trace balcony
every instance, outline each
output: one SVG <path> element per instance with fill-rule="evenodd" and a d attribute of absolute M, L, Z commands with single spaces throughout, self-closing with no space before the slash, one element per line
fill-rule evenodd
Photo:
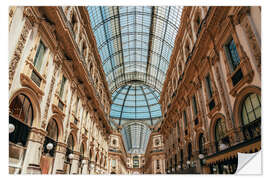
<path fill-rule="evenodd" d="M 245 139 L 248 140 L 255 139 L 253 138 L 260 137 L 261 135 L 261 118 L 258 119 L 242 127 L 242 129 Z"/>
<path fill-rule="evenodd" d="M 101 100 L 102 100 L 99 93 L 94 87 L 95 87 L 95 83 L 93 79 L 91 74 L 90 73 L 86 68 L 87 66 L 84 55 L 83 54 L 79 49 L 78 44 L 76 40 L 76 35 L 73 29 L 73 25 L 69 22 L 62 8 L 59 8 L 59 12 L 68 29 L 70 34 L 71 34 L 73 43 L 72 42 L 74 48 L 76 52 L 74 53 L 78 54 L 79 60 L 82 65 L 84 70 L 85 70 L 86 74 L 87 78 L 88 76 L 88 81 L 91 85 L 95 95 L 98 102 L 101 107 L 101 111 L 102 109 L 105 115 L 105 113 L 104 109 L 105 109 L 104 105 Z"/>
<path fill-rule="evenodd" d="M 44 95 L 43 89 L 45 89 L 45 86 L 46 82 L 45 77 L 42 76 L 35 68 L 31 60 L 27 59 L 22 72 L 20 75 L 20 80 L 22 85 L 25 86 L 30 87 L 33 91 L 37 93 L 37 95 L 41 97 L 42 96 Z M 28 58 L 30 58 L 29 56 Z"/>
<path fill-rule="evenodd" d="M 227 80 L 229 86 L 230 92 L 230 94 L 234 96 L 236 95 L 238 90 L 246 83 L 247 83 L 251 82 L 254 76 L 254 72 L 253 71 L 250 63 L 248 59 L 249 58 L 245 58 L 241 60 L 240 63 L 234 71 L 229 76 Z"/>
<path fill-rule="evenodd" d="M 238 81 L 239 83 L 240 81 L 243 77 L 243 72 L 242 74 L 241 67 L 239 70 L 235 72 L 231 78 L 233 86 L 237 85 Z"/>

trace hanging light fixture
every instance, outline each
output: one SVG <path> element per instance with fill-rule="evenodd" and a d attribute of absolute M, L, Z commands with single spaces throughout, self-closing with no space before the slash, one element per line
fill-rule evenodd
<path fill-rule="evenodd" d="M 10 123 L 9 124 L 9 133 L 13 133 L 15 129 L 15 128 L 14 124 Z"/>
<path fill-rule="evenodd" d="M 52 143 L 48 143 L 46 146 L 47 150 L 51 151 L 49 150 L 53 149 L 53 145 L 54 146 Z"/>
<path fill-rule="evenodd" d="M 199 156 L 199 159 L 203 159 L 204 157 L 204 155 L 203 154 L 199 154 L 198 158 Z"/>
<path fill-rule="evenodd" d="M 68 157 L 69 157 L 70 161 L 71 160 L 75 157 L 74 156 L 71 152 Z"/>

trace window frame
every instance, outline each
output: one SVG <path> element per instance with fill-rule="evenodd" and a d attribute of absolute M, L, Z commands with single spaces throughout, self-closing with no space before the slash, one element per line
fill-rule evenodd
<path fill-rule="evenodd" d="M 260 117 L 256 117 L 256 115 L 255 110 L 260 107 L 261 109 L 261 99 L 259 95 L 255 93 L 250 93 L 246 95 L 243 101 L 241 109 L 241 117 L 242 125 L 245 126 L 261 118 L 261 114 L 260 112 Z M 252 95 L 255 95 L 256 97 L 257 102 L 258 100 L 259 106 L 255 107 L 254 107 L 253 103 L 254 103 L 251 98 Z M 248 100 L 250 104 L 252 109 L 248 112 L 247 110 L 246 103 Z M 254 117 L 254 119 L 252 120 L 250 120 L 249 113 L 253 113 Z M 243 116 L 243 113 L 244 113 L 246 114 L 247 122 L 246 124 Z M 245 112 L 243 112 L 244 111 L 245 109 Z"/>
<path fill-rule="evenodd" d="M 65 90 L 66 81 L 68 80 L 66 78 L 63 74 L 60 86 L 59 95 L 60 99 L 63 99 L 63 94 Z"/>
<path fill-rule="evenodd" d="M 196 97 L 195 93 L 192 97 L 192 98 L 193 112 L 195 118 L 198 114 L 198 110 Z"/>
<path fill-rule="evenodd" d="M 36 53 L 35 54 L 35 55 L 33 63 L 34 67 L 36 70 L 36 71 L 40 73 L 42 68 L 42 64 L 43 66 L 45 55 L 46 57 L 47 49 L 48 49 L 43 41 L 40 38 L 39 43 Z M 40 53 L 41 46 L 45 47 L 44 48 L 44 51 L 42 57 L 38 57 L 40 56 L 39 52 Z"/>
<path fill-rule="evenodd" d="M 229 68 L 231 72 L 234 72 L 240 64 L 241 60 L 239 56 L 239 52 L 238 51 L 233 37 L 230 37 L 224 45 L 224 48 L 227 60 L 229 63 Z M 236 60 L 232 57 L 236 57 L 232 55 L 232 51 L 230 49 L 230 44 L 233 43 L 237 57 L 239 61 L 240 62 L 234 61 Z M 236 65 L 233 63 L 237 62 L 238 64 Z"/>
<path fill-rule="evenodd" d="M 213 96 L 213 91 L 211 79 L 210 74 L 207 74 L 205 78 L 206 87 L 208 96 L 208 97 L 210 100 Z"/>

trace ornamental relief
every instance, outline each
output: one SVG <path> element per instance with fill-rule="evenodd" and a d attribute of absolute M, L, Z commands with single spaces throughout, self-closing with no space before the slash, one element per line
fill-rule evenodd
<path fill-rule="evenodd" d="M 252 51 L 255 58 L 257 67 L 260 73 L 261 71 L 261 53 L 260 44 L 258 42 L 254 32 L 251 27 L 249 22 L 250 16 L 246 16 L 243 20 L 241 24 L 247 36 L 247 39 L 250 45 Z"/>
<path fill-rule="evenodd" d="M 9 9 L 9 29 L 10 31 L 10 27 L 12 23 L 14 14 L 16 9 L 16 7 L 15 6 L 11 6 Z"/>
<path fill-rule="evenodd" d="M 57 65 L 56 67 L 55 65 L 53 75 L 51 81 L 51 83 L 47 99 L 46 104 L 46 106 L 44 114 L 42 124 L 42 126 L 44 129 L 47 123 L 47 120 L 48 112 L 50 105 L 52 93 L 55 82 L 55 76 L 54 76 L 56 73 L 58 69 Z"/>
<path fill-rule="evenodd" d="M 18 63 L 20 61 L 22 54 L 23 49 L 24 49 L 27 38 L 29 34 L 30 28 L 31 27 L 28 22 L 27 20 L 24 25 L 18 41 L 13 55 L 10 61 L 9 70 L 9 88 L 10 90 L 11 86 Z"/>
<path fill-rule="evenodd" d="M 222 98 L 222 102 L 224 103 L 222 103 L 225 110 L 226 118 L 229 119 L 225 122 L 228 122 L 227 127 L 227 129 L 230 129 L 234 127 L 234 124 L 231 118 L 229 110 L 228 104 L 225 97 L 224 87 L 221 80 L 220 72 L 218 66 L 216 68 L 216 75 L 219 87 L 220 87 L 220 94 Z"/>

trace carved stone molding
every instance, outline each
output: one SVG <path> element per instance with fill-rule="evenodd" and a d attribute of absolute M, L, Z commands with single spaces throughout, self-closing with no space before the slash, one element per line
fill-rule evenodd
<path fill-rule="evenodd" d="M 246 34 L 247 38 L 248 41 L 251 49 L 255 58 L 257 68 L 258 68 L 259 73 L 261 73 L 261 46 L 259 42 L 260 42 L 256 37 L 254 31 L 251 26 L 250 24 L 251 18 L 250 16 L 245 16 L 241 22 L 241 26 L 242 26 Z"/>
<path fill-rule="evenodd" d="M 64 154 L 66 154 L 66 152 L 67 144 L 60 142 L 58 142 L 56 148 L 56 152 Z"/>
<path fill-rule="evenodd" d="M 38 21 L 37 17 L 35 17 L 31 7 L 25 7 L 23 12 L 23 16 L 27 18 L 31 24 L 32 26 L 36 23 L 38 23 Z"/>
<path fill-rule="evenodd" d="M 9 29 L 10 31 L 10 27 L 12 23 L 15 11 L 16 11 L 16 7 L 14 6 L 10 6 L 9 9 Z"/>
<path fill-rule="evenodd" d="M 31 130 L 29 137 L 29 141 L 37 142 L 41 144 L 43 144 L 43 142 L 47 133 L 47 132 L 42 129 L 40 129 L 33 127 Z"/>
<path fill-rule="evenodd" d="M 49 110 L 51 100 L 52 92 L 54 87 L 55 81 L 55 76 L 58 69 L 56 68 L 58 67 L 54 67 L 54 69 L 51 81 L 50 88 L 48 94 L 48 98 L 47 96 L 45 111 L 43 116 L 42 127 L 45 128 L 47 123 L 48 110 Z"/>
<path fill-rule="evenodd" d="M 229 110 L 228 103 L 226 99 L 226 95 L 224 89 L 224 88 L 221 77 L 218 65 L 215 69 L 216 71 L 216 75 L 218 83 L 218 85 L 220 89 L 220 95 L 222 99 L 222 103 L 225 111 L 227 121 L 226 122 L 228 123 L 226 123 L 228 127 L 227 128 L 227 129 L 231 129 L 234 125 L 233 124 Z"/>
<path fill-rule="evenodd" d="M 22 53 L 25 46 L 26 41 L 29 34 L 30 28 L 29 24 L 26 21 L 25 23 L 22 30 L 14 52 L 10 61 L 9 70 L 9 89 L 11 88 L 12 82 L 14 77 L 15 71 L 17 67 L 18 63 L 21 59 Z"/>

